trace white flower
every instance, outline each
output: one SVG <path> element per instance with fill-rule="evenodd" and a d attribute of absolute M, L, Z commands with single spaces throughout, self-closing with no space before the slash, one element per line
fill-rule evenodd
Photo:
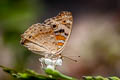
<path fill-rule="evenodd" d="M 54 59 L 54 60 L 47 58 L 40 58 L 39 61 L 41 62 L 42 68 L 49 68 L 54 70 L 56 66 L 61 66 L 62 64 L 62 59 Z"/>
<path fill-rule="evenodd" d="M 53 65 L 47 65 L 46 69 L 47 68 L 54 70 L 55 68 L 55 66 Z"/>

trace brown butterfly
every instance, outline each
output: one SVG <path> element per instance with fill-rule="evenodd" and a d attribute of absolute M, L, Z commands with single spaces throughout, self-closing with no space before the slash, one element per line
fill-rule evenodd
<path fill-rule="evenodd" d="M 33 52 L 37 53 L 44 56 L 47 54 L 54 55 L 59 54 L 63 51 L 64 47 L 66 44 L 70 36 L 70 32 L 71 34 L 73 20 L 71 12 L 65 11 L 60 12 L 56 17 L 54 17 L 50 18 L 46 20 L 42 23 L 40 23 L 34 24 L 25 31 L 24 34 L 21 35 L 21 39 L 20 43 L 26 47 Z"/>

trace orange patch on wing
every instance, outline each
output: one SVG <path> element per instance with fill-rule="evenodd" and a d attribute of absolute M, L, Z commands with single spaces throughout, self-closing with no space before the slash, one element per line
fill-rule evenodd
<path fill-rule="evenodd" d="M 62 46 L 64 45 L 64 43 L 58 42 L 57 45 Z"/>
<path fill-rule="evenodd" d="M 58 35 L 56 37 L 57 40 L 66 40 L 66 38 L 64 36 Z"/>

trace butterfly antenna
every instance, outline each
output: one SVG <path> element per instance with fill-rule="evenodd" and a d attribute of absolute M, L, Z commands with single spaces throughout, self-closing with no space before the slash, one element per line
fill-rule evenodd
<path fill-rule="evenodd" d="M 69 59 L 75 62 L 78 62 L 78 60 L 73 59 L 66 56 L 61 55 L 63 56 L 62 57 Z M 80 57 L 79 55 L 78 57 Z"/>

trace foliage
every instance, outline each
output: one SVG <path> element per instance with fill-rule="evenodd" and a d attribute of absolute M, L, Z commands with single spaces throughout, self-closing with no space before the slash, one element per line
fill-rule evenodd
<path fill-rule="evenodd" d="M 15 70 L 2 66 L 0 66 L 4 71 L 8 73 L 12 76 L 18 79 L 23 80 L 79 80 L 72 77 L 67 76 L 63 74 L 56 70 L 46 69 L 45 70 L 46 75 L 40 74 L 37 73 L 32 70 L 30 70 L 28 69 L 23 72 L 18 72 Z M 96 77 L 90 76 L 83 76 L 83 80 L 120 80 L 120 78 L 119 78 L 115 76 L 106 78 L 101 76 L 94 76 Z"/>
<path fill-rule="evenodd" d="M 94 76 L 96 77 L 90 76 L 84 76 L 83 79 L 86 80 L 120 80 L 120 78 L 113 76 L 115 77 L 110 77 L 106 78 L 101 76 Z"/>
<path fill-rule="evenodd" d="M 65 75 L 56 70 L 46 69 L 45 70 L 45 71 L 47 75 L 43 75 L 42 73 L 42 75 L 37 73 L 32 70 L 28 70 L 28 69 L 23 72 L 17 72 L 16 70 L 10 69 L 6 67 L 2 66 L 0 66 L 4 71 L 8 73 L 12 76 L 18 79 L 23 80 L 76 80 L 76 79 Z"/>

